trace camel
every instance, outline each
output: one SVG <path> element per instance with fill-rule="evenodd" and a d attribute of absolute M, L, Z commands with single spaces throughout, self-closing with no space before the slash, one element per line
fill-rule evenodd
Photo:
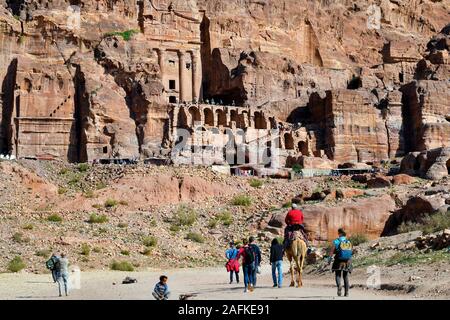
<path fill-rule="evenodd" d="M 307 247 L 305 241 L 298 237 L 292 241 L 290 245 L 286 250 L 286 254 L 290 263 L 290 268 L 291 280 L 290 287 L 295 287 L 294 272 L 294 261 L 295 263 L 295 268 L 297 272 L 297 286 L 299 289 L 302 285 L 302 275 L 304 262 L 307 254 Z"/>

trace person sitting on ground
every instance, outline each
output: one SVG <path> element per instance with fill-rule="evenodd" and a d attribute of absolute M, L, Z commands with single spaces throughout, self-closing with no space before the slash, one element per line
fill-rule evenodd
<path fill-rule="evenodd" d="M 282 245 L 281 245 L 276 237 L 272 241 L 270 251 L 270 263 L 272 267 L 273 288 L 274 287 L 282 288 L 282 281 L 283 277 L 282 266 L 283 261 L 284 249 Z M 278 272 L 278 278 L 276 273 L 276 272 Z"/>
<path fill-rule="evenodd" d="M 334 261 L 332 267 L 332 272 L 335 272 L 335 277 L 337 288 L 337 292 L 338 296 L 341 296 L 342 292 L 341 278 L 343 277 L 344 281 L 345 296 L 348 297 L 349 295 L 349 282 L 348 275 L 352 270 L 352 245 L 346 237 L 346 232 L 342 228 L 338 228 L 338 238 L 333 241 L 333 245 L 328 260 L 330 263 L 333 255 L 334 255 Z"/>
<path fill-rule="evenodd" d="M 170 293 L 169 288 L 167 284 L 168 280 L 168 277 L 164 275 L 161 275 L 159 279 L 161 280 L 155 285 L 154 290 L 152 293 L 153 297 L 157 300 L 168 300 Z"/>
<path fill-rule="evenodd" d="M 239 283 L 239 270 L 240 266 L 239 264 L 238 255 L 239 251 L 238 250 L 235 246 L 234 241 L 231 241 L 229 245 L 230 245 L 230 248 L 226 250 L 225 255 L 228 260 L 227 264 L 226 265 L 227 272 L 230 272 L 230 284 L 234 283 L 233 282 L 233 273 L 237 274 L 236 275 L 236 282 Z"/>
<path fill-rule="evenodd" d="M 302 232 L 304 240 L 308 248 L 308 254 L 310 251 L 308 240 L 303 223 L 304 223 L 304 216 L 302 211 L 298 207 L 294 202 L 291 206 L 291 209 L 286 216 L 285 221 L 286 225 L 284 236 L 284 248 L 289 247 L 291 239 L 292 232 L 300 230 Z"/>

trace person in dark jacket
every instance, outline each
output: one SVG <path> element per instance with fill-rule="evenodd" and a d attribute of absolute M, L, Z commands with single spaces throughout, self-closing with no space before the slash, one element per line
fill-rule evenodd
<path fill-rule="evenodd" d="M 274 283 L 273 287 L 276 287 L 281 288 L 282 286 L 283 273 L 282 272 L 282 267 L 284 251 L 283 245 L 279 243 L 278 239 L 274 238 L 272 241 L 270 251 L 270 263 L 272 267 L 272 273 L 273 283 Z M 277 275 L 277 271 L 278 273 L 278 278 Z"/>
<path fill-rule="evenodd" d="M 256 287 L 257 277 L 258 270 L 260 270 L 261 258 L 261 251 L 258 245 L 255 244 L 255 239 L 252 235 L 249 239 L 249 246 L 252 248 L 255 255 L 255 267 L 253 271 L 253 289 Z"/>

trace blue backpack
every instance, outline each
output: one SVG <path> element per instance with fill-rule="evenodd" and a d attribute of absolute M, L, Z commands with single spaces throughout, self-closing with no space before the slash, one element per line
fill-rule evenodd
<path fill-rule="evenodd" d="M 351 259 L 353 254 L 352 245 L 350 241 L 346 239 L 344 240 L 339 240 L 338 253 L 338 259 L 343 261 L 347 261 Z"/>

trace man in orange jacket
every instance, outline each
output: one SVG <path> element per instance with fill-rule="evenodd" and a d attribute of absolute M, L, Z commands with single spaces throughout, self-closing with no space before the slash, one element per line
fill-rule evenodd
<path fill-rule="evenodd" d="M 307 246 L 309 249 L 309 245 L 306 233 L 304 227 L 303 222 L 304 224 L 304 218 L 303 213 L 294 202 L 291 207 L 291 209 L 286 216 L 285 221 L 287 225 L 285 229 L 285 232 L 284 237 L 285 239 L 284 244 L 286 249 L 289 246 L 290 242 L 290 234 L 294 231 L 300 230 L 302 233 Z"/>

